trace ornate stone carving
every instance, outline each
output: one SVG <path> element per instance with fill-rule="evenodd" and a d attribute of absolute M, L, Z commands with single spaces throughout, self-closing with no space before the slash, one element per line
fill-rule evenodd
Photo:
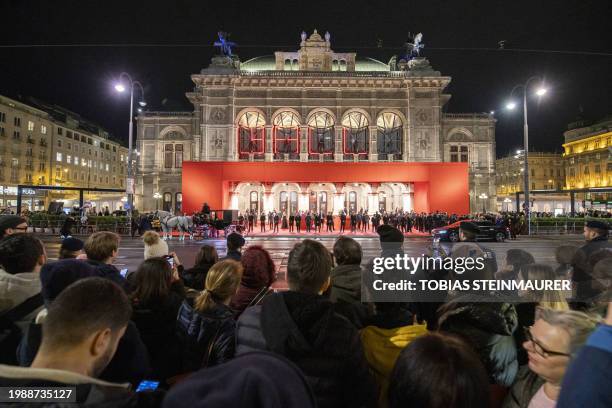
<path fill-rule="evenodd" d="M 215 124 L 219 124 L 224 122 L 227 116 L 224 108 L 216 107 L 212 109 L 211 110 L 209 117 L 209 123 Z"/>
<path fill-rule="evenodd" d="M 418 109 L 415 113 L 415 118 L 417 123 L 420 124 L 426 124 L 430 122 L 431 122 L 431 115 L 428 109 Z"/>

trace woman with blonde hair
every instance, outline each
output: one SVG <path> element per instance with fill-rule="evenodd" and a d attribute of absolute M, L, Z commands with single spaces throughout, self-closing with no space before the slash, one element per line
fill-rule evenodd
<path fill-rule="evenodd" d="M 183 371 L 194 371 L 203 367 L 207 367 L 222 363 L 234 357 L 235 349 L 235 329 L 236 325 L 232 309 L 228 306 L 239 286 L 243 270 L 242 264 L 233 260 L 223 260 L 213 265 L 208 271 L 205 282 L 204 289 L 195 299 L 186 299 L 181 306 L 178 316 L 178 322 L 179 334 L 184 342 Z"/>

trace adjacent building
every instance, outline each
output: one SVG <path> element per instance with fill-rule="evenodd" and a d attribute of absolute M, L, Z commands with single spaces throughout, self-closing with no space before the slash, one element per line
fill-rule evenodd
<path fill-rule="evenodd" d="M 97 125 L 66 109 L 31 98 L 23 101 L 0 96 L 0 184 L 1 188 L 0 207 L 16 211 L 17 199 L 17 185 L 24 184 L 33 186 L 24 190 L 24 199 L 21 207 L 31 210 L 44 210 L 51 201 L 63 201 L 67 207 L 78 203 L 78 193 L 38 190 L 36 186 L 46 185 L 66 187 L 103 188 L 125 189 L 127 161 L 127 149 L 112 139 L 108 132 Z M 125 194 L 93 194 L 86 194 L 86 200 L 99 209 L 108 207 L 110 211 L 123 207 Z"/>
<path fill-rule="evenodd" d="M 270 171 L 283 171 L 274 163 L 348 163 L 343 169 L 350 171 L 349 163 L 462 162 L 468 163 L 470 211 L 476 211 L 482 207 L 481 194 L 487 194 L 489 209 L 495 205 L 495 119 L 489 114 L 451 114 L 444 111 L 451 96 L 445 90 L 452 79 L 433 69 L 427 59 L 394 57 L 387 63 L 350 53 L 333 52 L 330 33 L 321 36 L 316 30 L 309 36 L 302 32 L 299 50 L 289 52 L 282 51 L 242 61 L 236 56 L 221 55 L 214 58 L 210 66 L 191 76 L 195 88 L 186 95 L 194 108 L 186 112 L 143 112 L 138 117 L 137 144 L 141 154 L 136 183 L 136 207 L 146 211 L 158 209 L 179 211 L 183 200 L 181 182 L 183 161 L 258 162 L 270 163 Z M 230 185 L 231 207 L 240 210 L 251 208 L 257 211 L 286 210 L 337 211 L 342 208 L 375 210 L 414 209 L 414 184 L 398 182 L 382 183 L 362 182 L 341 183 L 297 182 L 266 183 L 255 179 Z"/>

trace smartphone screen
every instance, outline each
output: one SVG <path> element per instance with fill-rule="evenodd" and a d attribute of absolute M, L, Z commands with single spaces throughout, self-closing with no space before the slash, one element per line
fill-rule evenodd
<path fill-rule="evenodd" d="M 139 383 L 139 384 L 136 390 L 136 392 L 148 391 L 152 391 L 157 389 L 159 385 L 159 382 L 157 381 L 144 380 Z"/>
<path fill-rule="evenodd" d="M 166 259 L 169 264 L 173 269 L 174 267 L 174 261 L 172 257 L 170 257 Z"/>
<path fill-rule="evenodd" d="M 120 270 L 120 275 L 124 278 L 128 277 L 127 276 L 128 270 L 127 268 Z"/>

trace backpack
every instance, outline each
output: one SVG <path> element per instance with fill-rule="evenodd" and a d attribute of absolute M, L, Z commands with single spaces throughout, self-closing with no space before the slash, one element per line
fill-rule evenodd
<path fill-rule="evenodd" d="M 31 297 L 12 309 L 5 312 L 0 315 L 0 364 L 18 365 L 16 352 L 23 335 L 21 328 L 16 323 L 43 305 L 43 296 L 39 293 Z"/>

